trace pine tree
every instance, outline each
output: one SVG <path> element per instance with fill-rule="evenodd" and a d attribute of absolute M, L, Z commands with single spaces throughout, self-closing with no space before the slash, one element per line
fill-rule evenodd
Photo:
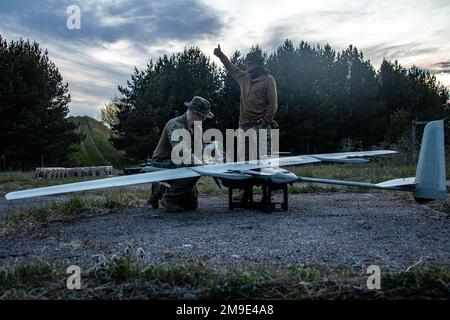
<path fill-rule="evenodd" d="M 23 40 L 7 42 L 0 35 L 0 155 L 4 160 L 4 168 L 29 169 L 42 163 L 46 165 L 62 165 L 67 159 L 71 152 L 72 144 L 78 142 L 80 137 L 75 131 L 76 126 L 65 119 L 69 111 L 68 106 L 70 99 L 68 91 L 68 84 L 63 82 L 63 78 L 54 63 L 50 61 L 47 50 L 42 51 L 37 43 Z"/>

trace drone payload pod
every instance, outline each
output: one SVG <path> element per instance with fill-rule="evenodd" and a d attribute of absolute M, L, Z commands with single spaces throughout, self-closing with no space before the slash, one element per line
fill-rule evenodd
<path fill-rule="evenodd" d="M 293 156 L 279 158 L 271 157 L 259 160 L 245 162 L 225 163 L 187 167 L 172 169 L 165 169 L 148 166 L 143 168 L 144 173 L 132 175 L 66 184 L 13 192 L 6 194 L 6 199 L 10 200 L 48 195 L 138 184 L 204 176 L 210 176 L 223 182 L 232 180 L 253 183 L 258 180 L 263 183 L 288 184 L 299 182 L 309 182 L 369 188 L 412 192 L 417 202 L 424 202 L 435 200 L 442 200 L 446 198 L 446 183 L 444 137 L 444 123 L 442 119 L 428 123 L 425 127 L 415 177 L 401 178 L 375 184 L 342 180 L 300 177 L 288 170 L 279 167 L 324 162 L 351 163 L 355 164 L 369 162 L 364 158 L 395 154 L 397 151 L 387 150 L 380 150 Z"/>

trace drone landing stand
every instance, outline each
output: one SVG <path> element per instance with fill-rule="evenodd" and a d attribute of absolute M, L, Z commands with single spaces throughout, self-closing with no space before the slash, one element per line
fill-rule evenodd
<path fill-rule="evenodd" d="M 233 180 L 222 180 L 222 184 L 229 189 L 229 209 L 232 210 L 236 208 L 257 209 L 261 210 L 264 212 L 269 212 L 281 210 L 285 211 L 288 210 L 288 189 L 287 184 L 275 184 L 269 181 L 261 182 L 261 180 L 246 180 L 245 182 Z M 261 187 L 262 195 L 260 201 L 255 201 L 254 194 L 254 187 Z M 282 191 L 282 201 L 273 201 L 273 196 L 276 191 Z M 240 199 L 236 200 L 235 199 L 233 191 L 239 191 L 244 190 L 244 192 Z"/>

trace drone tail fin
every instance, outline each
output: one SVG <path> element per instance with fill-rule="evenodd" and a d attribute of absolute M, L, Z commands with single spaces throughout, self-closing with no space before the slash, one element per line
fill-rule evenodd
<path fill-rule="evenodd" d="M 434 200 L 442 200 L 446 198 L 446 180 L 445 159 L 444 136 L 444 124 L 443 120 L 428 122 L 424 130 L 417 166 L 415 180 L 415 187 L 413 192 L 415 200 L 419 202 L 426 202 Z"/>

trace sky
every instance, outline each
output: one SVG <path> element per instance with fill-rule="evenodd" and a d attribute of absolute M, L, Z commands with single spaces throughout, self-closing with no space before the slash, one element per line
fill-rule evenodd
<path fill-rule="evenodd" d="M 38 41 L 42 48 L 48 49 L 51 60 L 56 64 L 69 87 L 72 99 L 70 106 L 70 115 L 87 115 L 100 119 L 100 108 L 118 94 L 117 86 L 126 84 L 135 67 L 142 70 L 150 60 L 165 54 L 171 54 L 187 47 L 198 47 L 215 61 L 220 64 L 212 52 L 216 45 L 220 43 L 222 50 L 230 56 L 237 49 L 245 55 L 253 45 L 259 44 L 266 52 L 272 52 L 287 38 L 297 44 L 302 40 L 314 44 L 324 45 L 328 43 L 336 50 L 343 50 L 351 44 L 362 50 L 366 58 L 378 69 L 383 59 L 397 60 L 404 66 L 416 65 L 430 71 L 445 85 L 450 89 L 450 0 L 444 0 L 315 0 L 187 0 L 183 1 L 129 0 L 0 0 L 0 34 L 9 41 L 22 38 Z M 67 21 L 74 22 L 68 7 L 76 5 L 80 10 L 80 29 L 68 29 Z"/>

